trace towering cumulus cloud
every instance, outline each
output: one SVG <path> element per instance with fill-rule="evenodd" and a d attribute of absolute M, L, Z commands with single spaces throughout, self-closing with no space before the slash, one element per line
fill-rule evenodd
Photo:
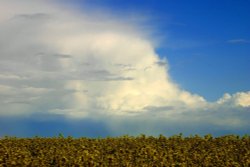
<path fill-rule="evenodd" d="M 182 121 L 184 125 L 194 126 L 194 122 L 200 123 L 204 126 L 231 126 L 235 127 L 250 126 L 244 116 L 249 116 L 250 92 L 243 92 L 232 95 L 227 94 L 214 103 L 209 103 L 202 97 L 181 89 L 172 81 L 168 73 L 168 64 L 166 59 L 160 59 L 154 49 L 154 45 L 139 27 L 127 21 L 122 21 L 116 17 L 99 17 L 105 13 L 96 14 L 80 13 L 64 6 L 60 6 L 56 1 L 36 1 L 0 0 L 0 7 L 0 116 L 20 116 L 37 114 L 56 115 L 61 115 L 67 118 L 97 119 L 111 126 L 113 131 L 130 130 L 128 124 L 139 131 L 144 129 L 160 131 L 169 124 L 174 126 L 178 121 Z M 147 126 L 137 127 L 145 120 L 149 122 Z"/>

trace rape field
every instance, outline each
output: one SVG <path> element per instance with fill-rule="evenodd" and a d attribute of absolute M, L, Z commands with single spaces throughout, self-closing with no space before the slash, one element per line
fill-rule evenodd
<path fill-rule="evenodd" d="M 77 167 L 84 166 L 98 166 L 117 167 L 154 166 L 237 166 L 250 167 L 250 137 L 248 136 L 241 137 L 232 135 L 219 137 L 215 138 L 210 135 L 202 137 L 196 135 L 191 137 L 183 137 L 180 135 L 176 135 L 168 138 L 162 135 L 156 137 L 141 135 L 137 137 L 129 136 L 98 138 L 75 138 L 69 137 L 65 138 L 61 136 L 53 138 L 42 138 L 38 137 L 30 138 L 23 138 L 7 137 L 0 139 L 0 166 L 40 166 L 73 166 Z"/>

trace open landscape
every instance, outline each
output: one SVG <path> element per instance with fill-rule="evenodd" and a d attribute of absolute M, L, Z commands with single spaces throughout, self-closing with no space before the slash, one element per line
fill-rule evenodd
<path fill-rule="evenodd" d="M 171 166 L 190 167 L 250 167 L 250 20 L 250 0 L 134 0 L 0 0 L 0 167 L 34 167 L 61 166 L 90 167 L 94 166 L 113 167 L 166 167 Z"/>

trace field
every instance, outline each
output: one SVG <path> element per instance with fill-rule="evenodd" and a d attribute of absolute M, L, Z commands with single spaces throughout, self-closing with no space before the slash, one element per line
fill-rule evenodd
<path fill-rule="evenodd" d="M 215 138 L 210 135 L 202 137 L 196 135 L 189 137 L 182 137 L 182 135 L 177 135 L 170 137 L 161 136 L 156 137 L 141 135 L 137 137 L 127 136 L 116 137 L 114 138 L 109 137 L 105 138 L 76 138 L 68 137 L 42 138 L 38 137 L 30 138 L 25 138 L 5 137 L 0 140 L 0 166 L 74 166 L 128 166 L 185 166 L 239 166 L 250 167 L 250 137 L 248 136 L 241 137 L 232 135 L 219 137 Z"/>

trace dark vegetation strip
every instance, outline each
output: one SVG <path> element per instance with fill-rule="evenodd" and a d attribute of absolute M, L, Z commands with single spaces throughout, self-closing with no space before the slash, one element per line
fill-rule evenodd
<path fill-rule="evenodd" d="M 241 137 L 233 135 L 225 136 L 215 138 L 210 135 L 208 135 L 201 137 L 197 135 L 192 137 L 182 137 L 182 135 L 173 136 L 168 138 L 162 135 L 155 137 L 142 135 L 137 137 L 127 136 L 117 137 L 113 138 L 109 137 L 105 138 L 79 138 L 75 139 L 71 137 L 64 138 L 61 134 L 59 137 L 51 138 L 42 138 L 38 137 L 30 138 L 25 138 L 5 137 L 0 140 L 0 166 L 4 167 L 15 166 L 76 166 L 105 166 L 109 167 L 130 166 L 132 167 L 137 166 L 207 166 L 235 166 L 250 167 L 250 138 L 248 135 Z"/>

